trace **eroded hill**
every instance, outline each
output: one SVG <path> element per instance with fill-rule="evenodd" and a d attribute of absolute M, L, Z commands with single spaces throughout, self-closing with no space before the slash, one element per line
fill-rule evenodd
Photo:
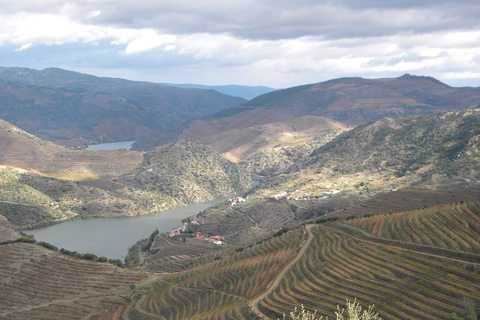
<path fill-rule="evenodd" d="M 305 193 L 325 192 L 333 189 L 363 192 L 373 192 L 396 189 L 408 186 L 421 186 L 434 189 L 449 186 L 461 186 L 476 184 L 479 180 L 478 163 L 480 155 L 479 135 L 480 131 L 480 111 L 476 110 L 449 112 L 432 115 L 413 115 L 397 117 L 388 117 L 363 125 L 344 133 L 318 149 L 285 171 L 262 182 L 257 188 L 254 194 L 263 195 L 274 194 L 285 191 L 291 193 L 298 189 Z"/>

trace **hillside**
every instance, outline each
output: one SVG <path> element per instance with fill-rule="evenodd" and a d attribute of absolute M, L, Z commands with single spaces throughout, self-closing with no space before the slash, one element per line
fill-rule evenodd
<path fill-rule="evenodd" d="M 27 85 L 0 80 L 0 118 L 5 120 L 30 133 L 62 145 L 79 147 L 91 142 L 135 140 L 171 126 L 171 121 L 138 103 L 104 93 L 95 93 L 80 89 L 59 89 Z"/>
<path fill-rule="evenodd" d="M 262 182 L 255 190 L 254 195 L 274 194 L 285 191 L 291 193 L 296 190 L 306 193 L 316 194 L 335 189 L 358 192 L 374 192 L 401 188 L 407 186 L 420 186 L 433 189 L 448 186 L 477 184 L 479 180 L 478 164 L 479 158 L 480 111 L 470 110 L 429 115 L 414 115 L 383 118 L 358 127 L 342 134 L 323 146 L 315 150 L 303 160 L 293 165 L 283 173 L 271 177 Z"/>
<path fill-rule="evenodd" d="M 150 274 L 118 268 L 108 263 L 102 263 L 70 257 L 34 244 L 24 243 L 9 243 L 0 245 L 0 302 L 0 319 L 47 319 L 51 320 L 82 319 L 118 319 L 117 315 L 122 313 L 133 301 L 129 298 L 135 294 L 134 288 L 152 280 Z"/>
<path fill-rule="evenodd" d="M 311 141 L 318 136 L 334 136 L 344 131 L 349 130 L 348 126 L 328 118 L 309 116 L 305 116 L 287 120 L 259 125 L 246 128 L 230 129 L 217 134 L 209 135 L 200 140 L 205 144 L 232 161 L 239 162 L 247 159 L 260 152 L 274 150 L 284 147 L 289 147 L 302 146 Z M 190 128 L 180 136 L 190 136 Z M 212 127 L 208 127 L 207 130 L 212 130 Z"/>
<path fill-rule="evenodd" d="M 0 217 L 6 218 L 13 228 L 17 230 L 35 228 L 76 218 L 88 218 L 141 215 L 154 212 L 158 212 L 184 205 L 184 202 L 164 194 L 137 189 L 132 186 L 121 184 L 108 177 L 103 178 L 72 181 L 40 175 L 9 167 L 0 168 Z"/>
<path fill-rule="evenodd" d="M 480 263 L 480 215 L 479 188 L 462 190 L 467 197 L 477 197 L 476 201 L 463 201 L 422 207 L 412 210 L 381 213 L 382 203 L 389 203 L 389 197 L 407 197 L 406 192 L 401 196 L 394 192 L 386 194 L 376 203 L 379 211 L 369 216 L 346 220 L 318 218 L 315 222 L 268 235 L 249 243 L 218 246 L 210 250 L 207 243 L 199 243 L 194 249 L 205 251 L 206 255 L 196 260 L 189 257 L 181 242 L 155 235 L 152 248 L 157 251 L 177 249 L 178 256 L 163 261 L 151 260 L 152 266 L 159 269 L 188 261 L 188 267 L 179 272 L 162 274 L 120 269 L 109 264 L 69 257 L 37 245 L 26 243 L 0 243 L 0 260 L 2 279 L 0 317 L 7 319 L 31 319 L 35 317 L 53 319 L 83 319 L 87 318 L 114 319 L 209 319 L 253 319 L 257 317 L 276 319 L 302 304 L 309 310 L 317 309 L 319 314 L 334 317 L 335 306 L 355 297 L 364 306 L 373 304 L 383 320 L 406 319 L 443 320 L 453 313 L 461 314 L 469 306 L 477 313 L 480 300 Z M 450 195 L 440 192 L 429 199 L 458 199 L 462 197 L 460 189 Z M 163 247 L 162 242 L 173 242 L 170 248 Z M 248 213 L 253 208 L 251 204 L 243 209 Z M 400 209 L 402 203 L 395 201 Z M 406 200 L 402 205 L 410 205 Z"/>
<path fill-rule="evenodd" d="M 410 114 L 426 114 L 444 111 L 468 109 L 477 107 L 480 102 L 478 95 L 480 88 L 453 88 L 431 77 L 415 76 L 406 74 L 397 78 L 370 79 L 356 78 L 342 78 L 314 84 L 295 87 L 277 91 L 263 95 L 244 103 L 242 107 L 269 109 L 290 113 L 291 115 L 306 114 L 325 116 L 343 122 L 356 124 L 363 123 L 383 117 Z M 232 110 L 241 110 L 239 107 Z"/>
<path fill-rule="evenodd" d="M 64 148 L 34 136 L 2 120 L 0 124 L 0 146 L 2 150 L 0 157 L 0 217 L 6 218 L 15 229 L 33 228 L 63 221 L 74 218 L 83 218 L 139 215 L 162 211 L 190 203 L 201 202 L 244 192 L 251 187 L 251 180 L 248 174 L 237 165 L 227 160 L 203 145 L 192 140 L 178 142 L 168 147 L 146 153 L 135 151 L 119 150 L 97 151 L 73 150 Z"/>
<path fill-rule="evenodd" d="M 259 130 L 266 131 L 260 128 L 292 123 L 293 119 L 308 116 L 321 118 L 344 127 L 355 126 L 384 117 L 413 114 L 430 114 L 447 111 L 475 108 L 480 104 L 480 88 L 458 88 L 450 87 L 431 77 L 412 76 L 408 74 L 397 78 L 372 79 L 354 78 L 343 78 L 279 90 L 264 94 L 246 102 L 242 105 L 223 110 L 211 115 L 185 123 L 173 132 L 143 142 L 143 148 L 152 148 L 160 144 L 165 140 L 172 141 L 172 136 L 191 137 L 203 139 L 221 153 L 232 154 L 238 158 L 239 150 L 247 150 L 251 148 L 250 140 L 234 139 L 235 136 L 245 137 L 251 140 L 272 141 L 277 137 L 265 138 L 258 134 Z M 330 127 L 318 128 L 318 123 L 312 123 L 312 130 L 321 129 L 317 133 L 323 133 Z M 253 152 L 240 153 L 242 161 Z M 299 134 L 290 128 L 283 134 Z M 255 151 L 267 150 L 257 143 Z M 219 147 L 211 141 L 222 141 L 223 146 Z M 304 138 L 313 138 L 315 135 L 304 135 Z"/>
<path fill-rule="evenodd" d="M 163 83 L 166 85 L 175 87 L 186 88 L 197 88 L 207 90 L 213 90 L 232 96 L 237 97 L 241 97 L 248 100 L 252 99 L 258 96 L 266 93 L 271 92 L 277 90 L 272 88 L 263 86 L 255 86 L 233 85 L 211 85 L 189 84 L 179 84 Z"/>
<path fill-rule="evenodd" d="M 141 164 L 134 170 L 117 180 L 143 190 L 159 192 L 182 200 L 187 203 L 200 202 L 245 192 L 251 187 L 251 180 L 247 173 L 238 166 L 219 155 L 201 143 L 193 139 L 186 139 L 177 141 L 170 145 L 147 152 Z"/>
<path fill-rule="evenodd" d="M 209 88 L 202 89 L 196 88 L 183 88 L 170 86 L 149 82 L 133 81 L 116 78 L 97 77 L 92 75 L 84 74 L 56 68 L 49 68 L 42 70 L 37 70 L 25 68 L 0 68 L 0 79 L 31 85 L 53 88 L 76 88 L 95 93 L 106 93 L 133 101 L 148 108 L 166 120 L 170 123 L 177 123 L 211 114 L 221 110 L 242 104 L 245 99 L 218 92 Z"/>
<path fill-rule="evenodd" d="M 93 152 L 68 149 L 37 137 L 3 120 L 0 120 L 0 148 L 2 151 L 0 154 L 0 165 L 22 168 L 23 169 L 72 180 L 91 179 L 95 179 L 100 176 L 117 175 L 122 174 L 130 170 L 135 166 L 139 164 L 142 159 L 142 153 L 133 151 L 119 150 L 97 151 Z"/>
<path fill-rule="evenodd" d="M 478 188 L 462 191 L 476 195 L 477 200 L 435 205 L 402 212 L 374 214 L 367 217 L 347 220 L 326 219 L 319 217 L 316 222 L 258 239 L 250 246 L 227 245 L 222 251 L 216 251 L 196 260 L 190 259 L 188 269 L 165 275 L 152 289 L 148 296 L 136 306 L 138 312 L 160 314 L 168 319 L 205 319 L 212 318 L 235 319 L 251 319 L 257 317 L 278 318 L 302 304 L 309 310 L 315 309 L 320 314 L 335 318 L 336 305 L 348 299 L 356 298 L 364 306 L 373 304 L 381 317 L 386 320 L 401 319 L 443 320 L 453 313 L 461 314 L 470 305 L 477 313 L 480 300 L 480 279 L 478 274 L 480 257 L 480 206 Z M 187 258 L 173 258 L 151 267 L 156 268 L 172 267 Z M 398 196 L 394 192 L 384 196 L 387 204 L 389 196 Z M 380 201 L 376 209 L 381 210 Z M 460 189 L 457 195 L 461 198 Z"/>

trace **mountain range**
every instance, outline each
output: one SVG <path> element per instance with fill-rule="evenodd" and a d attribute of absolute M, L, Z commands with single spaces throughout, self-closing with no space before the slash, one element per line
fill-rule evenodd
<path fill-rule="evenodd" d="M 320 116 L 324 123 L 337 123 L 335 130 L 341 128 L 350 128 L 382 117 L 415 114 L 430 114 L 439 112 L 477 108 L 480 103 L 480 88 L 457 88 L 451 87 L 431 77 L 406 75 L 396 78 L 374 79 L 352 78 L 341 78 L 314 84 L 304 85 L 271 92 L 257 97 L 238 106 L 223 110 L 211 115 L 185 123 L 175 131 L 177 137 L 194 137 L 202 140 L 222 154 L 233 153 L 240 160 L 247 158 L 253 153 L 243 154 L 237 150 L 251 148 L 254 140 L 271 147 L 265 135 L 258 134 L 263 126 L 283 126 L 282 132 L 277 131 L 271 136 L 296 137 L 301 136 L 303 141 L 312 139 L 315 134 L 299 132 L 295 124 L 289 124 L 295 119 L 308 116 L 312 119 Z M 148 142 L 143 145 L 144 148 L 152 148 L 166 140 L 173 139 L 169 131 L 170 137 L 163 139 L 161 134 L 147 138 Z M 295 142 L 292 138 L 276 144 L 283 147 Z M 248 136 L 246 140 L 237 139 L 243 135 Z M 263 148 L 254 147 L 255 151 L 260 152 Z M 251 134 L 252 130 L 257 132 L 257 136 Z"/>
<path fill-rule="evenodd" d="M 164 83 L 162 84 L 175 87 L 186 88 L 195 88 L 209 90 L 214 90 L 231 96 L 240 97 L 249 100 L 261 95 L 267 93 L 277 90 L 277 89 L 272 88 L 264 86 L 256 86 L 234 85 L 211 85 L 189 84 L 180 84 Z"/>
<path fill-rule="evenodd" d="M 50 68 L 39 71 L 25 68 L 0 68 L 2 106 L 0 110 L 0 117 L 32 133 L 61 144 L 76 147 L 92 142 L 136 140 L 159 131 L 165 131 L 179 123 L 238 105 L 246 101 L 244 98 L 234 97 L 211 90 L 178 88 L 149 82 L 142 82 L 113 78 L 105 78 L 54 68 Z M 38 105 L 43 108 L 33 108 Z"/>
<path fill-rule="evenodd" d="M 345 78 L 270 92 L 213 113 L 200 107 L 200 117 L 176 114 L 166 117 L 147 104 L 148 100 L 159 101 L 163 85 L 135 83 L 119 79 L 104 79 L 55 69 L 37 70 L 4 68 L 0 72 L 14 77 L 1 80 L 0 161 L 0 304 L 0 318 L 11 319 L 47 318 L 52 319 L 227 319 L 280 318 L 299 307 L 335 318 L 336 305 L 352 298 L 363 306 L 374 305 L 382 319 L 475 319 L 480 310 L 480 170 L 480 88 L 452 88 L 432 78 L 407 75 L 390 79 Z M 136 215 L 226 196 L 232 197 L 183 220 L 181 234 L 155 232 L 132 246 L 125 263 L 136 271 L 119 269 L 124 263 L 93 255 L 73 253 L 22 235 L 17 231 L 72 219 Z M 99 136 L 112 141 L 135 137 L 138 150 L 85 151 L 62 147 L 50 141 L 81 141 Z M 90 81 L 107 89 L 115 83 L 131 97 L 94 89 Z M 178 100 L 184 111 L 196 105 L 188 94 Z M 16 81 L 24 76 L 30 83 Z"/>

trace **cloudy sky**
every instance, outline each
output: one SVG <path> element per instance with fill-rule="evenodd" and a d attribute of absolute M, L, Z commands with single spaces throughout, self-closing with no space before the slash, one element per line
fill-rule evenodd
<path fill-rule="evenodd" d="M 102 76 L 110 76 L 136 80 L 176 83 L 263 85 L 278 88 L 323 81 L 335 78 L 357 76 L 370 78 L 395 77 L 406 73 L 432 76 L 452 86 L 480 86 L 480 6 L 477 0 L 294 0 L 58 0 L 0 0 L 0 66 L 17 66 L 38 69 L 57 67 Z"/>

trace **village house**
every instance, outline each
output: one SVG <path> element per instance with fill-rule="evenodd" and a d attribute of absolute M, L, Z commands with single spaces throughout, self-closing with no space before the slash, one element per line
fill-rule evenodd
<path fill-rule="evenodd" d="M 170 233 L 169 236 L 170 237 L 174 237 L 181 234 L 179 233 L 181 232 L 175 231 L 174 231 Z"/>

